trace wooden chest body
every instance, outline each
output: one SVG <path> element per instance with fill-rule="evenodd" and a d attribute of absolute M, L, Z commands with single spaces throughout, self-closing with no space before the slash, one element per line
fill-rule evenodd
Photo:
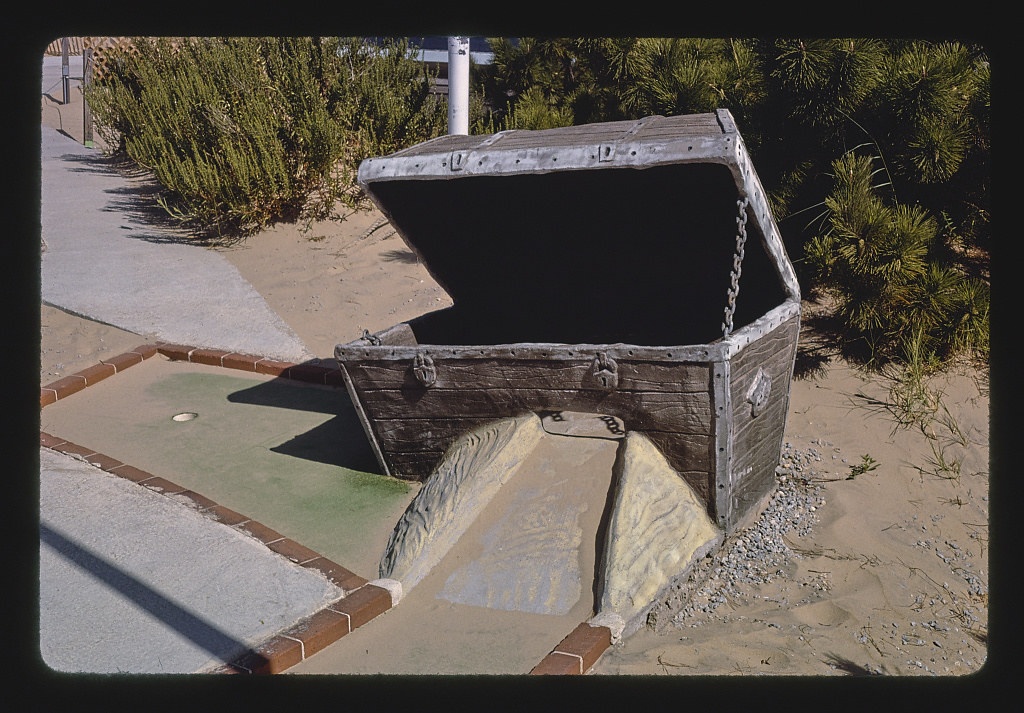
<path fill-rule="evenodd" d="M 453 300 L 455 305 L 335 348 L 348 389 L 383 470 L 398 477 L 424 480 L 456 437 L 481 423 L 522 413 L 581 412 L 612 416 L 626 429 L 643 432 L 705 503 L 718 524 L 728 532 L 771 491 L 780 452 L 799 327 L 799 288 L 758 180 L 729 112 L 648 119 L 533 132 L 517 131 L 485 137 L 446 136 L 361 165 L 360 182 Z"/>

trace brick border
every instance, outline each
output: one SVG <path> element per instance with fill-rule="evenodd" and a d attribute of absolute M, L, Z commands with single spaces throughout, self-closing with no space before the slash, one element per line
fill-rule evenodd
<path fill-rule="evenodd" d="M 534 675 L 582 675 L 588 672 L 604 652 L 612 644 L 613 634 L 608 626 L 585 623 L 580 624 L 553 649 L 529 674 Z"/>
<path fill-rule="evenodd" d="M 198 348 L 185 345 L 159 342 L 154 344 L 143 344 L 131 351 L 101 361 L 97 364 L 42 386 L 40 390 L 40 408 L 65 398 L 149 358 L 158 353 L 173 361 L 180 361 L 229 368 L 310 383 L 335 387 L 344 387 L 343 376 L 335 359 L 317 360 L 299 363 L 281 361 L 229 351 Z"/>
<path fill-rule="evenodd" d="M 211 519 L 263 543 L 268 549 L 303 567 L 316 570 L 343 591 L 342 597 L 283 632 L 276 635 L 233 660 L 214 669 L 212 673 L 279 673 L 301 661 L 391 608 L 394 604 L 392 594 L 388 589 L 373 583 L 259 522 L 225 507 L 202 495 L 163 478 L 122 463 L 115 459 L 49 433 L 40 430 L 40 445 L 54 451 L 73 456 L 105 471 L 175 500 L 178 504 L 192 507 Z M 183 504 L 179 498 L 188 499 Z"/>
<path fill-rule="evenodd" d="M 296 363 L 271 359 L 253 355 L 221 350 L 198 348 L 180 344 L 158 343 L 155 349 L 161 354 L 172 360 L 230 368 L 311 383 L 337 387 L 344 387 L 343 376 L 335 359 L 317 359 L 307 362 Z"/>
<path fill-rule="evenodd" d="M 144 344 L 129 352 L 114 357 L 110 359 L 101 360 L 98 364 L 43 386 L 40 390 L 40 409 L 48 405 L 73 394 L 99 381 L 145 360 L 156 354 L 158 350 L 157 346 L 149 344 Z"/>
<path fill-rule="evenodd" d="M 400 596 L 400 584 L 389 580 L 368 580 L 259 522 L 218 504 L 205 496 L 88 448 L 40 430 L 40 446 L 81 459 L 107 472 L 124 478 L 165 496 L 179 496 L 212 519 L 260 541 L 270 550 L 301 566 L 316 569 L 342 590 L 343 597 L 231 661 L 211 670 L 216 674 L 274 674 L 283 672 L 395 606 Z M 229 368 L 304 382 L 335 387 L 344 387 L 342 372 L 334 359 L 297 363 L 280 361 L 247 354 L 159 342 L 141 346 L 40 387 L 40 409 L 65 398 L 147 359 L 158 353 L 171 360 Z M 580 624 L 530 671 L 530 675 L 585 675 L 619 636 L 596 618 Z"/>

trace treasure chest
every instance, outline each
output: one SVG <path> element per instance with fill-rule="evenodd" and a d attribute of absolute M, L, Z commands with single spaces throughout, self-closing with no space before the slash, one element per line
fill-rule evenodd
<path fill-rule="evenodd" d="M 591 124 L 545 130 L 512 130 L 484 136 L 447 135 L 360 164 L 358 181 L 430 273 L 452 298 L 453 305 L 337 346 L 334 354 L 373 450 L 385 474 L 424 481 L 458 435 L 490 421 L 525 414 L 583 413 L 606 417 L 610 426 L 643 433 L 707 506 L 709 517 L 728 533 L 772 491 L 781 448 L 800 323 L 799 286 L 762 187 L 730 112 L 710 113 Z"/>

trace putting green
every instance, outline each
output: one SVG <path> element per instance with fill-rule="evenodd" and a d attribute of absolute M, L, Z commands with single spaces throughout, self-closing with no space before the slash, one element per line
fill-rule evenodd
<path fill-rule="evenodd" d="M 156 357 L 45 408 L 41 413 L 42 430 L 166 478 L 260 522 L 365 577 L 377 578 L 377 566 L 391 531 L 420 486 L 376 473 L 378 467 L 345 390 L 201 365 L 169 361 Z"/>

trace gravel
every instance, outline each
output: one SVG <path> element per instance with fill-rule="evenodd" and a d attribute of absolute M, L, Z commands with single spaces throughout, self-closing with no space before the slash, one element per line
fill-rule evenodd
<path fill-rule="evenodd" d="M 736 585 L 768 583 L 785 574 L 785 564 L 796 556 L 783 538 L 788 534 L 806 536 L 817 521 L 817 511 L 825 502 L 822 485 L 816 481 L 828 479 L 818 470 L 825 457 L 819 448 L 832 447 L 830 442 L 813 440 L 807 450 L 798 450 L 788 442 L 784 443 L 779 465 L 776 469 L 777 487 L 757 521 L 738 537 L 728 542 L 712 556 L 697 562 L 687 582 L 678 586 L 667 599 L 654 608 L 647 622 L 659 629 L 659 619 L 680 626 L 696 615 L 712 613 L 731 598 L 743 596 Z M 808 585 L 819 591 L 827 591 L 828 583 L 823 578 Z"/>
<path fill-rule="evenodd" d="M 750 596 L 750 585 L 765 584 L 792 574 L 793 561 L 802 557 L 785 540 L 808 535 L 818 521 L 818 512 L 825 503 L 825 483 L 851 477 L 853 471 L 830 441 L 815 439 L 802 451 L 786 441 L 776 472 L 777 487 L 754 524 L 726 541 L 723 547 L 695 564 L 689 576 L 652 609 L 646 623 L 657 631 L 669 628 L 699 627 L 716 620 L 728 621 L 731 614 L 717 611 L 724 604 L 735 604 Z M 976 570 L 972 553 L 950 539 L 943 538 L 922 522 L 919 526 L 922 537 L 912 545 L 930 551 L 950 568 L 950 575 L 962 578 L 967 586 L 966 597 L 957 597 L 954 579 L 936 582 L 936 591 L 917 595 L 911 608 L 935 612 L 948 609 L 957 618 L 945 623 L 937 619 L 910 622 L 910 631 L 900 631 L 896 621 L 880 635 L 905 655 L 924 654 L 925 658 L 915 656 L 905 661 L 906 671 L 935 675 L 968 672 L 985 657 L 963 634 L 984 628 L 975 606 L 987 598 L 988 590 L 983 571 Z M 801 599 L 810 600 L 827 598 L 830 587 L 826 573 L 801 581 Z M 868 625 L 853 633 L 858 642 L 878 648 Z M 861 665 L 863 673 L 878 675 L 892 673 L 869 661 Z M 941 516 L 932 516 L 931 523 L 937 523 Z M 778 629 L 778 624 L 763 622 Z"/>

